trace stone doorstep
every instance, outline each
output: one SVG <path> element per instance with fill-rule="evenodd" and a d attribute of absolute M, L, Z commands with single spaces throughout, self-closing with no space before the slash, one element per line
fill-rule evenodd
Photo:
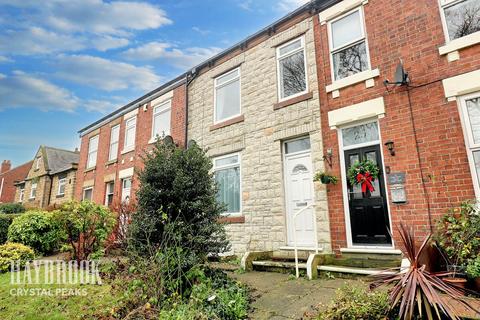
<path fill-rule="evenodd" d="M 339 273 L 345 273 L 363 275 L 373 275 L 379 273 L 383 271 L 383 269 L 364 268 L 346 267 L 331 265 L 321 265 L 316 267 L 318 271 L 323 271 Z M 295 262 L 285 261 L 259 260 L 252 262 L 255 269 L 276 269 L 281 268 L 291 270 L 295 270 Z M 305 263 L 299 263 L 299 269 L 307 269 L 307 264 Z"/>

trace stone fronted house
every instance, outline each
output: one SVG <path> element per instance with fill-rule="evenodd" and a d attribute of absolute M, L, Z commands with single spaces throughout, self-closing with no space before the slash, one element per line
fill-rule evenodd
<path fill-rule="evenodd" d="M 11 168 L 11 163 L 9 160 L 5 160 L 1 163 L 0 170 L 0 203 L 11 203 L 15 201 L 15 197 L 16 189 L 15 183 L 19 181 L 23 181 L 27 175 L 32 165 L 32 161 L 26 163 L 16 167 Z"/>
<path fill-rule="evenodd" d="M 16 187 L 15 202 L 22 203 L 25 207 L 44 208 L 55 206 L 72 199 L 74 195 L 76 184 L 76 173 L 78 165 L 80 152 L 76 151 L 72 151 L 45 146 L 41 145 L 34 158 L 29 171 L 24 180 L 16 182 Z"/>
<path fill-rule="evenodd" d="M 138 188 L 138 181 L 135 176 L 135 168 L 141 169 L 143 165 L 141 157 L 159 137 L 171 136 L 178 145 L 184 146 L 186 141 L 185 130 L 185 103 L 186 99 L 185 84 L 185 76 L 181 76 L 129 103 L 101 119 L 79 131 L 81 139 L 81 150 L 77 176 L 77 185 L 75 196 L 76 200 L 89 200 L 108 206 L 135 198 L 135 192 Z"/>

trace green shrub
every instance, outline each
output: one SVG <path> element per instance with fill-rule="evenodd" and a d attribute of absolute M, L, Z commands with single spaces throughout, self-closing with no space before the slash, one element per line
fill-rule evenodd
<path fill-rule="evenodd" d="M 386 319 L 389 312 L 389 298 L 387 292 L 378 290 L 372 291 L 356 286 L 346 286 L 337 290 L 335 298 L 329 306 L 319 315 L 318 319 L 331 320 L 351 320 L 362 319 L 367 320 Z"/>
<path fill-rule="evenodd" d="M 477 256 L 476 258 L 469 261 L 466 268 L 466 272 L 468 276 L 469 277 L 474 279 L 480 277 L 480 256 Z"/>
<path fill-rule="evenodd" d="M 58 210 L 53 213 L 54 220 L 62 230 L 66 239 L 72 250 L 73 256 L 77 261 L 86 260 L 93 255 L 97 257 L 103 253 L 103 247 L 106 240 L 112 231 L 116 221 L 114 213 L 104 206 L 88 201 L 77 202 L 71 201 L 66 203 Z"/>
<path fill-rule="evenodd" d="M 16 214 L 25 212 L 25 208 L 22 204 L 18 203 L 6 203 L 4 204 L 0 204 L 0 213 L 9 214 Z"/>
<path fill-rule="evenodd" d="M 8 241 L 13 242 L 21 243 L 34 249 L 38 253 L 45 254 L 50 253 L 57 248 L 61 239 L 61 233 L 59 228 L 53 219 L 52 213 L 41 211 L 29 211 L 14 219 L 8 230 Z"/>
<path fill-rule="evenodd" d="M 0 214 L 0 244 L 4 244 L 7 240 L 8 233 L 8 229 L 14 219 L 20 215 L 17 214 Z"/>
<path fill-rule="evenodd" d="M 22 244 L 16 243 L 12 243 L 11 242 L 0 246 L 0 272 L 5 272 L 9 270 L 11 265 L 11 261 L 20 261 L 20 265 L 24 266 L 26 262 L 34 259 L 34 251 L 29 247 Z"/>

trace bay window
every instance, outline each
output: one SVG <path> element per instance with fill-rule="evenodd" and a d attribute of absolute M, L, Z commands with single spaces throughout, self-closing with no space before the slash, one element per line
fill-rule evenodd
<path fill-rule="evenodd" d="M 214 175 L 218 188 L 217 201 L 226 205 L 226 209 L 225 213 L 230 215 L 241 214 L 241 184 L 240 161 L 240 154 L 232 154 L 220 157 L 214 159 Z"/>

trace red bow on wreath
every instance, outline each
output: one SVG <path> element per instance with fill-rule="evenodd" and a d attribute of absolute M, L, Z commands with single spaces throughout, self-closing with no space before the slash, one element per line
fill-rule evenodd
<path fill-rule="evenodd" d="M 358 173 L 356 177 L 358 183 L 360 183 L 362 187 L 362 191 L 364 194 L 367 190 L 367 187 L 369 191 L 372 192 L 375 190 L 372 184 L 373 179 L 372 175 L 368 172 L 364 174 L 360 173 Z"/>

